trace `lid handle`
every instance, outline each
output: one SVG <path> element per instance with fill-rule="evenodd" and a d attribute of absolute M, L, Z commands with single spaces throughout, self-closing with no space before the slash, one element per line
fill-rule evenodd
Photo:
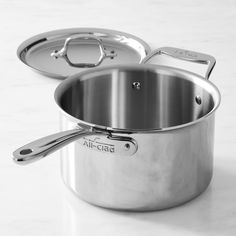
<path fill-rule="evenodd" d="M 163 47 L 158 49 L 157 49 L 152 52 L 142 60 L 142 64 L 147 62 L 156 55 L 160 55 L 163 54 L 182 60 L 193 62 L 201 64 L 205 64 L 209 66 L 208 67 L 205 75 L 205 79 L 209 79 L 209 77 L 214 67 L 216 62 L 215 58 L 209 55 L 197 52 L 186 50 L 181 49 L 172 47 Z"/>
<path fill-rule="evenodd" d="M 56 59 L 59 58 L 63 58 L 70 66 L 80 68 L 87 68 L 96 67 L 100 65 L 103 61 L 104 59 L 109 58 L 113 59 L 113 58 L 117 56 L 117 54 L 113 51 L 109 52 L 111 53 L 106 52 L 106 51 L 103 44 L 101 39 L 94 35 L 86 34 L 82 34 L 78 35 L 73 35 L 67 38 L 65 41 L 63 48 L 62 48 L 58 51 L 59 50 L 54 50 L 50 55 Z M 97 62 L 95 63 L 73 63 L 69 58 L 67 54 L 69 45 L 71 41 L 75 40 L 79 40 L 77 39 L 91 40 L 95 40 L 97 41 L 100 52 L 100 56 Z"/>

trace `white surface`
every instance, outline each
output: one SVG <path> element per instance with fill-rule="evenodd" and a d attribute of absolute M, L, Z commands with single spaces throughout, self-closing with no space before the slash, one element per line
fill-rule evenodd
<path fill-rule="evenodd" d="M 66 1 L 42 0 L 38 1 L 28 0 L 21 1 L 13 0 L 0 0 L 1 43 L 0 58 L 1 72 L 0 95 L 0 131 L 1 152 L 0 163 L 0 235 L 4 236 L 29 235 L 57 236 L 94 235 L 137 235 L 141 236 L 152 235 L 236 235 L 236 107 L 235 103 L 236 99 L 236 2 L 232 0 L 191 1 L 187 0 L 173 1 L 159 1 L 151 0 L 141 1 L 124 0 L 114 1 L 104 0 L 100 1 L 70 0 Z M 11 154 L 14 149 L 34 139 L 58 131 L 58 114 L 53 99 L 53 92 L 59 81 L 43 77 L 34 73 L 19 61 L 16 56 L 16 50 L 18 45 L 27 38 L 36 34 L 50 30 L 70 27 L 97 27 L 110 28 L 134 34 L 142 38 L 154 48 L 161 46 L 172 46 L 209 53 L 215 56 L 217 60 L 217 65 L 212 75 L 211 79 L 220 89 L 222 96 L 221 108 L 217 111 L 216 127 L 214 176 L 210 188 L 201 196 L 195 200 L 179 207 L 165 211 L 150 213 L 125 213 L 110 211 L 91 206 L 77 199 L 66 190 L 60 178 L 59 157 L 58 152 L 39 162 L 25 167 L 14 165 Z"/>

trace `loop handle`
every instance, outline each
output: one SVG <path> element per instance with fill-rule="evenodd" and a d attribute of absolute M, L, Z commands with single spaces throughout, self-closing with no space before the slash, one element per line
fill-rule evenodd
<path fill-rule="evenodd" d="M 208 67 L 204 78 L 208 80 L 211 73 L 216 63 L 216 62 L 215 58 L 209 55 L 197 52 L 186 50 L 181 49 L 172 47 L 162 47 L 152 52 L 146 57 L 142 60 L 141 64 L 143 64 L 147 62 L 152 58 L 157 55 L 165 54 L 174 58 L 186 61 L 193 62 L 201 64 L 205 64 L 209 66 Z"/>
<path fill-rule="evenodd" d="M 83 68 L 87 68 L 96 67 L 100 65 L 103 61 L 104 59 L 109 58 L 113 58 L 117 56 L 118 55 L 114 52 L 113 51 L 109 53 L 105 51 L 105 49 L 101 39 L 98 37 L 94 35 L 86 34 L 81 34 L 77 35 L 73 35 L 67 38 L 65 41 L 63 48 L 62 48 L 58 51 L 59 50 L 54 50 L 50 55 L 56 59 L 59 58 L 63 58 L 70 66 L 74 67 Z M 91 40 L 95 40 L 97 41 L 100 52 L 100 56 L 97 62 L 95 63 L 73 63 L 69 58 L 67 54 L 69 45 L 73 40 L 80 40 L 78 39 Z"/>

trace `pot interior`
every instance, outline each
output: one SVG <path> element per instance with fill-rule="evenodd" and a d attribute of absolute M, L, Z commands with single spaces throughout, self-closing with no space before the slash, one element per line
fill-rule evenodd
<path fill-rule="evenodd" d="M 90 123 L 102 126 L 120 129 L 143 130 L 158 129 L 162 129 L 185 124 L 196 120 L 206 115 L 219 105 L 219 94 L 217 89 L 210 83 L 199 76 L 188 72 L 168 67 L 160 66 L 137 66 L 128 66 L 110 67 L 97 70 L 91 70 L 82 74 L 78 74 L 69 79 L 65 80 L 58 88 L 55 93 L 55 97 L 58 104 L 66 113 L 80 120 Z"/>

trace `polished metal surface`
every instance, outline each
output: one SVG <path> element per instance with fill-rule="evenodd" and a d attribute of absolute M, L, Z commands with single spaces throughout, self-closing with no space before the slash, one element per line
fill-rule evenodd
<path fill-rule="evenodd" d="M 55 94 L 56 101 L 61 109 L 61 129 L 66 130 L 71 128 L 79 119 L 82 124 L 90 122 L 104 126 L 112 127 L 112 131 L 123 136 L 126 129 L 126 136 L 134 138 L 138 145 L 138 150 L 132 157 L 124 159 L 122 155 L 117 158 L 100 153 L 96 153 L 85 147 L 78 141 L 72 143 L 62 149 L 61 154 L 61 163 L 62 177 L 66 186 L 78 196 L 89 203 L 104 207 L 118 210 L 141 211 L 161 210 L 182 204 L 196 197 L 206 189 L 212 177 L 213 165 L 214 121 L 215 112 L 220 102 L 220 96 L 216 87 L 202 77 L 185 71 L 167 67 L 150 65 L 137 66 L 122 66 L 87 72 L 73 77 L 59 86 Z M 133 83 L 137 84 L 140 89 L 134 89 Z M 73 101 L 80 102 L 78 107 Z"/>
<path fill-rule="evenodd" d="M 122 150 L 130 150 L 130 142 L 127 146 L 126 140 L 130 140 L 136 149 L 133 155 L 124 158 L 124 151 L 113 155 L 110 147 L 104 145 L 98 148 L 100 135 L 94 134 L 74 141 L 62 149 L 61 161 L 62 177 L 66 186 L 82 199 L 96 205 L 119 210 L 142 211 L 159 210 L 176 206 L 192 199 L 204 191 L 209 184 L 212 176 L 213 164 L 214 122 L 215 112 L 220 103 L 220 95 L 218 89 L 209 81 L 198 75 L 182 70 L 165 66 L 141 65 L 127 65 L 111 66 L 88 71 L 77 74 L 62 82 L 55 91 L 55 100 L 61 112 L 61 131 L 67 131 L 79 126 L 83 130 L 95 131 L 102 135 L 109 133 L 108 140 L 110 136 L 114 142 L 123 140 Z M 30 155 L 30 149 L 27 145 L 21 150 L 23 155 Z M 98 150 L 104 147 L 104 151 Z"/>
<path fill-rule="evenodd" d="M 193 51 L 180 49 L 179 48 L 169 47 L 163 47 L 153 51 L 143 59 L 141 63 L 146 63 L 152 58 L 157 55 L 165 54 L 166 55 L 173 57 L 177 59 L 193 62 L 201 64 L 205 64 L 209 66 L 208 67 L 205 76 L 206 79 L 209 79 L 209 77 L 216 63 L 216 62 L 215 58 L 207 54 L 205 54 Z"/>
<path fill-rule="evenodd" d="M 213 166 L 214 122 L 214 113 L 204 119 L 199 123 L 176 130 L 170 130 L 165 132 L 147 133 L 134 133 L 126 136 L 134 138 L 138 144 L 138 151 L 132 156 L 126 159 L 122 155 L 114 157 L 111 155 L 93 151 L 83 146 L 77 141 L 65 146 L 61 151 L 61 168 L 63 180 L 66 186 L 82 199 L 92 204 L 100 206 L 119 210 L 140 211 L 149 211 L 165 209 L 182 204 L 194 198 L 203 192 L 209 184 L 212 176 Z M 61 130 L 67 130 L 74 126 L 75 122 L 67 119 L 69 118 L 62 113 L 61 120 Z"/>
<path fill-rule="evenodd" d="M 108 67 L 84 72 L 69 78 L 58 86 L 55 93 L 55 99 L 60 108 L 69 116 L 78 120 L 87 125 L 91 126 L 95 125 L 103 129 L 107 129 L 115 132 L 119 131 L 126 132 L 148 132 L 163 131 L 180 128 L 186 126 L 199 122 L 206 116 L 212 113 L 219 106 L 220 96 L 218 90 L 212 83 L 195 74 L 177 69 L 163 66 L 149 65 L 122 65 L 120 66 Z M 201 97 L 202 104 L 196 102 L 195 96 Z M 139 89 L 134 89 L 134 83 L 139 85 Z"/>
<path fill-rule="evenodd" d="M 130 63 L 140 63 L 143 58 L 151 51 L 150 47 L 141 39 L 133 35 L 122 32 L 107 29 L 89 28 L 74 28 L 70 29 L 56 30 L 37 35 L 27 40 L 20 45 L 17 51 L 17 54 L 20 60 L 25 64 L 40 73 L 47 76 L 62 79 L 79 72 L 83 71 L 85 69 L 72 66 L 81 62 L 92 65 L 98 62 L 101 55 L 101 47 L 98 47 L 98 40 L 102 42 L 104 50 L 107 55 L 114 54 L 114 56 L 110 57 L 102 62 L 99 66 L 123 64 Z M 65 44 L 66 40 L 69 44 L 66 51 L 68 60 L 56 60 L 51 56 L 52 52 L 61 50 Z M 86 40 L 76 39 L 88 34 L 90 39 Z"/>
<path fill-rule="evenodd" d="M 79 35 L 74 35 L 70 37 L 68 37 L 65 41 L 63 48 L 58 51 L 59 50 L 54 50 L 50 55 L 56 59 L 61 58 L 65 60 L 70 66 L 74 67 L 83 68 L 87 68 L 96 67 L 100 65 L 103 61 L 103 60 L 107 58 L 114 59 L 117 55 L 114 50 L 110 51 L 111 52 L 106 52 L 105 48 L 102 41 L 99 37 L 87 34 L 83 34 Z M 77 39 L 90 40 L 92 39 L 97 41 L 100 52 L 100 56 L 97 62 L 95 63 L 87 63 L 89 62 L 83 63 L 73 63 L 68 56 L 68 48 L 70 43 L 75 40 L 79 40 Z"/>

